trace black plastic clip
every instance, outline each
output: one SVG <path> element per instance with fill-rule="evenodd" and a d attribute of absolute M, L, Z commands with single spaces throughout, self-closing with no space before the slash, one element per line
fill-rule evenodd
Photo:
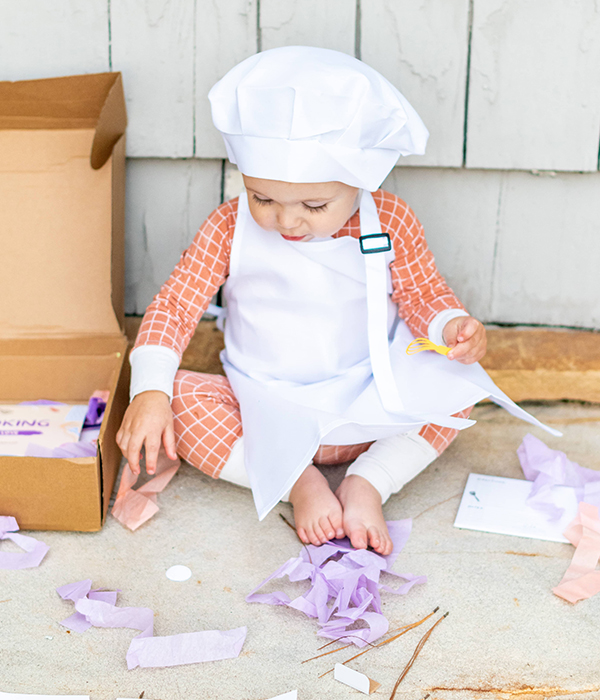
<path fill-rule="evenodd" d="M 390 251 L 392 247 L 390 236 L 386 233 L 376 233 L 374 234 L 364 235 L 359 238 L 361 252 L 364 254 L 370 254 Z"/>

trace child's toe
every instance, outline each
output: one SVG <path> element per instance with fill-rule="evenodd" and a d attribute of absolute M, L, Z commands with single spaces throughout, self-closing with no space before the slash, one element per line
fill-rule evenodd
<path fill-rule="evenodd" d="M 328 540 L 322 528 L 318 522 L 313 524 L 313 531 L 317 540 L 317 545 L 322 544 Z"/>
<path fill-rule="evenodd" d="M 381 554 L 383 543 L 381 536 L 377 527 L 371 526 L 367 532 L 369 545 L 375 550 Z"/>
<path fill-rule="evenodd" d="M 301 541 L 305 544 L 310 544 L 310 539 L 307 534 L 306 530 L 302 527 L 298 527 L 297 529 L 297 533 Z"/>
<path fill-rule="evenodd" d="M 349 534 L 351 543 L 355 548 L 360 549 L 366 549 L 368 544 L 367 532 L 363 525 L 353 528 Z"/>
<path fill-rule="evenodd" d="M 331 513 L 329 515 L 329 521 L 334 531 L 334 536 L 341 539 L 345 535 L 343 527 L 343 518 L 341 509 L 340 507 L 339 512 Z"/>
<path fill-rule="evenodd" d="M 335 534 L 334 528 L 332 526 L 329 518 L 324 516 L 319 519 L 319 524 L 328 541 L 334 538 Z"/>

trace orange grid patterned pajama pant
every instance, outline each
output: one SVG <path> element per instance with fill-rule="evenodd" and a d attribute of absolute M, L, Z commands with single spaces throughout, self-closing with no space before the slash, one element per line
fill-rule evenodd
<path fill-rule="evenodd" d="M 218 479 L 236 441 L 243 435 L 239 405 L 227 378 L 223 376 L 180 370 L 176 374 L 172 405 L 178 455 L 213 478 Z M 337 446 L 322 445 L 313 460 L 316 465 L 331 465 L 352 462 L 373 443 L 362 444 Z M 459 431 L 434 425 L 428 423 L 419 432 L 440 455 L 454 439 Z M 470 408 L 455 414 L 457 417 L 466 418 L 472 412 Z"/>

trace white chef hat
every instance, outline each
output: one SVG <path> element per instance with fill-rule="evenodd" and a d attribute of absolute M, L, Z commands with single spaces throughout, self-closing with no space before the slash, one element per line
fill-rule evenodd
<path fill-rule="evenodd" d="M 256 54 L 238 64 L 213 86 L 209 94 L 214 125 L 223 135 L 229 159 L 244 174 L 254 177 L 300 183 L 338 181 L 370 191 L 376 190 L 394 166 L 400 155 L 424 154 L 428 131 L 411 105 L 393 85 L 368 65 L 344 53 L 320 48 L 292 46 L 273 49 Z"/>

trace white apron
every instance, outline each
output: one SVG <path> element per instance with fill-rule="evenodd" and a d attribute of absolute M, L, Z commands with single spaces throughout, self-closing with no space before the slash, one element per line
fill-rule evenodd
<path fill-rule="evenodd" d="M 220 358 L 240 405 L 244 437 L 245 463 L 259 517 L 263 519 L 300 476 L 321 444 L 339 445 L 364 443 L 411 430 L 428 423 L 461 429 L 475 423 L 452 415 L 488 397 L 518 417 L 557 434 L 512 402 L 492 381 L 480 365 L 462 365 L 430 351 L 408 356 L 405 349 L 414 338 L 390 298 L 392 289 L 389 265 L 394 260 L 394 252 L 362 254 L 358 240 L 349 236 L 295 243 L 257 226 L 249 211 L 246 193 L 239 197 L 237 221 L 232 244 L 229 276 L 223 290 L 227 303 L 224 350 Z M 371 194 L 363 191 L 360 208 L 361 236 L 382 231 Z M 377 347 L 377 325 L 384 348 Z M 367 302 L 367 275 L 371 275 L 369 283 L 369 306 Z M 376 368 L 374 381 L 371 357 Z"/>

